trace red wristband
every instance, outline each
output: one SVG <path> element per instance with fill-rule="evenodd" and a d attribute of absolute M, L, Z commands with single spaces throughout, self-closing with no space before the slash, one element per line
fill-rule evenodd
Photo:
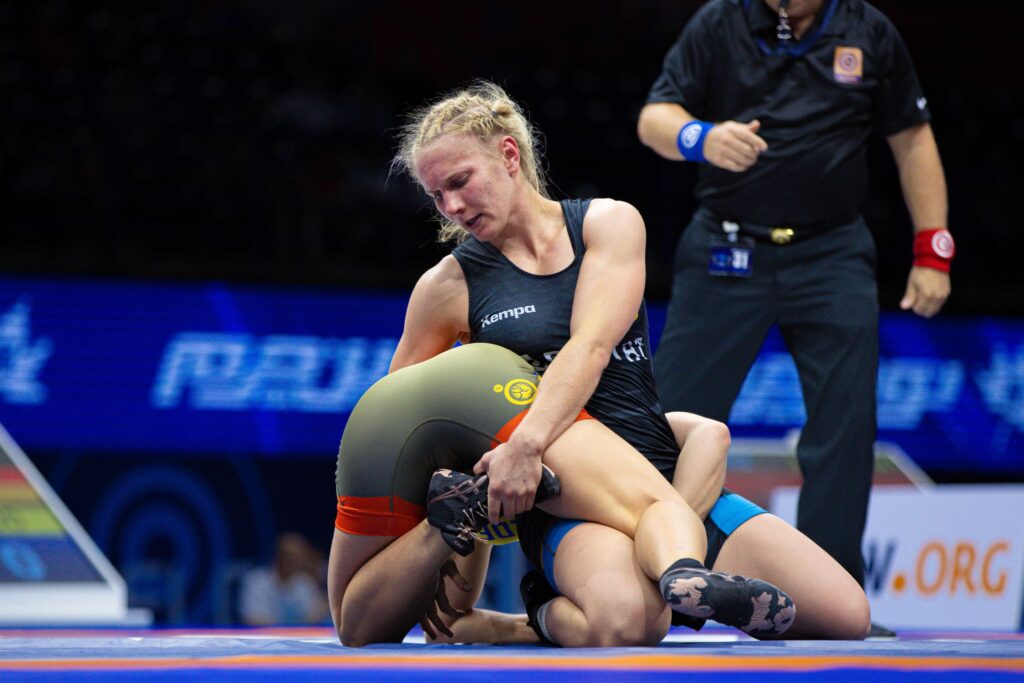
<path fill-rule="evenodd" d="M 950 269 L 950 264 L 955 253 L 955 244 L 952 236 L 949 231 L 943 228 L 937 229 L 927 229 L 916 233 L 914 244 L 914 266 L 928 267 L 948 273 Z"/>

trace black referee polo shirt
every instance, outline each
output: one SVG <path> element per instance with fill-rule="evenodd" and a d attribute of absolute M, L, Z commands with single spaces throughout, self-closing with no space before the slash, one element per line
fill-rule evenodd
<path fill-rule="evenodd" d="M 813 26 L 787 49 L 776 40 L 777 16 L 760 0 L 711 0 L 694 15 L 666 56 L 662 72 L 652 87 L 647 102 L 676 102 L 699 119 L 715 122 L 759 120 L 768 149 L 748 172 L 735 173 L 704 164 L 700 169 L 695 195 L 703 205 L 724 216 L 741 221 L 771 225 L 805 225 L 847 219 L 857 214 L 867 185 L 865 140 L 873 129 L 887 136 L 931 119 L 927 105 L 906 47 L 891 21 L 864 0 L 824 0 Z"/>

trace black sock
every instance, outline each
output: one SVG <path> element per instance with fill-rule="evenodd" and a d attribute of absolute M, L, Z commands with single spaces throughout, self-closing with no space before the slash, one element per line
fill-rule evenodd
<path fill-rule="evenodd" d="M 685 557 L 678 560 L 663 572 L 663 574 L 679 569 L 707 569 L 703 563 L 693 558 L 685 558 Z"/>
<path fill-rule="evenodd" d="M 542 641 L 554 645 L 558 645 L 551 636 L 546 625 L 546 614 L 548 609 L 553 601 L 553 599 L 544 603 L 538 607 L 535 613 L 535 620 L 536 628 L 534 629 Z"/>
<path fill-rule="evenodd" d="M 550 638 L 543 621 L 542 607 L 544 612 L 547 606 L 560 594 L 550 586 L 542 573 L 536 570 L 531 570 L 524 575 L 520 584 L 520 591 L 528 617 L 528 624 L 543 642 L 555 644 Z"/>

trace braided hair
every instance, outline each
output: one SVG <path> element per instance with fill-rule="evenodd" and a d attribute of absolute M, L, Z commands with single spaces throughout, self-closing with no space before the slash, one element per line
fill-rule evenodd
<path fill-rule="evenodd" d="M 435 102 L 413 112 L 399 134 L 399 148 L 392 162 L 392 169 L 407 172 L 419 181 L 415 171 L 415 159 L 424 148 L 444 135 L 453 134 L 471 136 L 485 142 L 506 134 L 516 139 L 520 153 L 520 167 L 527 182 L 543 196 L 549 198 L 545 173 L 541 163 L 540 134 L 528 120 L 521 107 L 499 86 L 491 82 L 479 80 L 466 87 L 443 96 Z M 437 238 L 439 242 L 462 242 L 470 235 L 465 229 L 441 217 Z"/>

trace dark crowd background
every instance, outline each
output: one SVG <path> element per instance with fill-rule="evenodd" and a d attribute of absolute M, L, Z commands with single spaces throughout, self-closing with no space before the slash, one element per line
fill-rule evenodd
<path fill-rule="evenodd" d="M 220 1 L 109 3 L 44 0 L 27 3 L 0 0 L 0 274 L 201 281 L 213 280 L 405 291 L 448 250 L 433 241 L 432 206 L 408 178 L 388 175 L 395 134 L 405 112 L 478 76 L 504 84 L 544 133 L 554 196 L 611 196 L 635 203 L 649 225 L 648 298 L 667 300 L 675 241 L 692 210 L 693 166 L 661 160 L 635 138 L 636 117 L 667 49 L 700 1 L 645 0 L 485 3 L 312 1 L 295 3 Z M 1024 138 L 1018 29 L 1008 18 L 1010 3 L 878 1 L 903 34 L 924 85 L 950 189 L 950 226 L 958 242 L 953 294 L 943 315 L 1024 315 L 1024 237 L 1019 229 L 1020 161 Z M 139 467 L 157 467 L 174 473 L 183 502 L 202 488 L 223 499 L 233 544 L 230 554 L 207 541 L 209 521 L 195 511 L 188 531 L 154 533 L 144 545 L 118 541 L 143 513 L 131 509 L 110 523 L 107 536 L 90 531 L 128 580 L 133 605 L 151 608 L 160 624 L 239 623 L 239 579 L 254 562 L 270 562 L 278 532 L 297 529 L 322 552 L 330 545 L 334 457 L 283 459 L 103 455 L 69 448 L 30 455 L 79 520 L 96 520 L 104 503 L 94 492 Z M 864 208 L 879 248 L 880 298 L 884 308 L 895 309 L 911 262 L 911 227 L 886 142 L 876 138 L 871 146 L 871 184 Z"/>
<path fill-rule="evenodd" d="M 0 269 L 8 272 L 318 284 L 406 289 L 446 251 L 432 242 L 431 207 L 406 177 L 388 177 L 395 132 L 406 111 L 477 76 L 496 80 L 524 105 L 547 138 L 547 158 L 556 196 L 603 195 L 631 201 L 644 213 L 650 235 L 648 297 L 667 299 L 674 242 L 692 208 L 693 167 L 661 160 L 635 138 L 635 120 L 664 53 L 700 2 L 661 0 L 538 3 L 370 2 L 313 1 L 298 3 L 220 1 L 113 4 L 45 0 L 31 3 L 0 2 Z M 1024 314 L 1024 240 L 1016 223 L 1024 122 L 1018 107 L 1024 72 L 1020 67 L 1017 30 L 1007 18 L 1010 3 L 940 2 L 878 2 L 905 37 L 927 94 L 950 189 L 950 224 L 959 246 L 948 313 Z M 871 147 L 872 184 L 864 209 L 877 241 L 882 305 L 895 308 L 910 264 L 911 229 L 888 148 L 880 138 Z"/>

